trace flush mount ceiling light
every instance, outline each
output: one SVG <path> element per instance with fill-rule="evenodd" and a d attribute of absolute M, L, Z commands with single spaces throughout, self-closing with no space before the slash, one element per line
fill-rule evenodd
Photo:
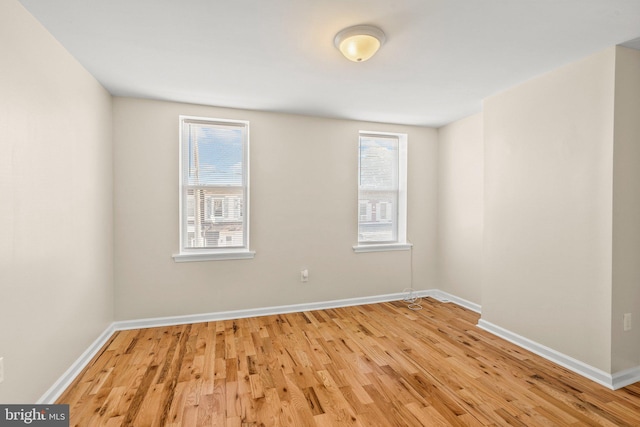
<path fill-rule="evenodd" d="M 356 62 L 362 62 L 367 60 L 373 56 L 384 43 L 386 39 L 384 32 L 380 29 L 376 27 L 368 25 L 359 25 L 344 29 L 337 34 L 334 39 L 334 44 L 347 59 Z"/>

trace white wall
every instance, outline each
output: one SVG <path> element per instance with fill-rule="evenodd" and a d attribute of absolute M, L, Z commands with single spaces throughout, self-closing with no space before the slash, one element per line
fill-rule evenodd
<path fill-rule="evenodd" d="M 614 372 L 640 366 L 640 177 L 640 51 L 617 47 L 616 54 L 614 166 L 613 187 L 613 280 L 612 341 L 612 368 Z M 623 331 L 623 313 L 632 313 L 632 331 Z"/>
<path fill-rule="evenodd" d="M 408 133 L 409 149 L 408 239 L 413 245 L 413 276 L 415 289 L 435 288 L 435 233 L 437 162 L 437 131 L 429 128 L 389 125 L 210 107 L 139 99 L 114 98 L 115 182 L 115 248 L 116 316 L 118 320 L 212 312 L 322 301 L 399 292 L 411 285 L 411 251 L 354 254 L 352 247 L 357 238 L 357 147 L 359 130 Z M 178 118 L 180 114 L 250 121 L 251 249 L 256 251 L 255 259 L 246 260 L 175 263 L 170 255 L 178 251 Z M 305 284 L 299 282 L 300 267 L 309 268 L 310 281 Z"/>
<path fill-rule="evenodd" d="M 606 372 L 611 372 L 612 242 L 612 224 L 614 73 L 615 47 L 566 66 L 487 99 L 484 103 L 485 167 L 484 226 L 484 278 L 482 292 L 482 319 L 540 343 Z"/>
<path fill-rule="evenodd" d="M 456 296 L 481 305 L 482 275 L 483 189 L 484 185 L 483 117 L 481 112 L 440 128 L 438 132 L 438 213 L 437 217 L 438 273 L 437 288 Z"/>
<path fill-rule="evenodd" d="M 3 0 L 0 4 L 0 172 L 0 357 L 4 357 L 5 381 L 0 384 L 0 403 L 36 402 L 113 320 L 113 286 L 111 96 L 41 26 L 16 0 Z"/>

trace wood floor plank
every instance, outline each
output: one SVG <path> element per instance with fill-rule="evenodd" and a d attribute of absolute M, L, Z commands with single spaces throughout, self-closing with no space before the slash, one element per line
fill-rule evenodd
<path fill-rule="evenodd" d="M 476 327 L 478 315 L 459 306 L 426 298 L 420 311 L 409 310 L 403 302 L 397 302 L 126 331 L 117 331 L 56 402 L 70 404 L 71 426 L 298 427 L 489 426 L 640 426 L 640 382 L 613 392 Z"/>

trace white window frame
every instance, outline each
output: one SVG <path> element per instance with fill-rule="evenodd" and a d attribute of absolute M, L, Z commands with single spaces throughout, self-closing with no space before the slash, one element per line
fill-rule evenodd
<path fill-rule="evenodd" d="M 254 258 L 256 252 L 249 250 L 249 215 L 250 209 L 249 192 L 249 125 L 249 121 L 221 119 L 180 115 L 179 120 L 179 248 L 179 253 L 172 255 L 175 262 L 247 259 Z M 188 205 L 186 197 L 185 168 L 185 162 L 189 160 L 183 158 L 184 128 L 186 124 L 199 122 L 210 125 L 231 126 L 243 128 L 245 133 L 243 141 L 243 211 L 241 215 L 243 222 L 243 231 L 244 243 L 242 247 L 198 248 L 185 247 L 185 237 L 188 226 L 185 216 Z M 223 205 L 227 201 L 222 199 Z"/>
<path fill-rule="evenodd" d="M 398 206 L 397 215 L 395 223 L 396 227 L 394 231 L 395 240 L 390 242 L 373 242 L 359 241 L 358 235 L 358 243 L 352 247 L 355 253 L 390 251 L 405 250 L 411 250 L 412 244 L 407 241 L 407 189 L 408 139 L 407 134 L 372 131 L 360 131 L 358 142 L 358 181 L 360 181 L 360 167 L 361 154 L 360 145 L 363 137 L 380 137 L 384 138 L 393 137 L 398 139 Z M 358 182 L 358 220 L 356 224 L 358 231 L 360 222 L 360 182 Z"/>

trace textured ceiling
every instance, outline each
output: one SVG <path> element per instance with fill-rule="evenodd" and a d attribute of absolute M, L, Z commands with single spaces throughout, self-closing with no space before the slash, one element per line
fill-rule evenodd
<path fill-rule="evenodd" d="M 233 0 L 19 0 L 113 95 L 141 97 L 212 105 L 384 122 L 439 126 L 479 111 L 483 98 L 608 47 L 640 37 L 640 0 Z M 333 36 L 343 28 L 358 24 L 374 24 L 385 30 L 387 42 L 376 56 L 366 63 L 349 63 L 333 46 Z"/>

